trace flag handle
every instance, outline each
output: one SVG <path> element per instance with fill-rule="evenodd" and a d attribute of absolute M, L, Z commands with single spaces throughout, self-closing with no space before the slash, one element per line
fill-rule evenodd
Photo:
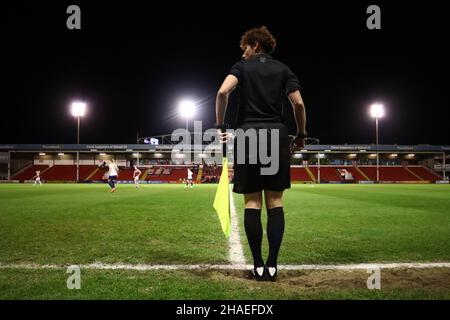
<path fill-rule="evenodd" d="M 228 157 L 227 156 L 227 142 L 224 142 L 222 146 L 223 159 L 224 158 Z M 226 124 L 222 124 L 224 125 L 220 125 L 219 127 L 221 131 L 221 133 L 225 133 L 227 128 L 228 128 L 228 125 Z"/>
<path fill-rule="evenodd" d="M 223 148 L 222 150 L 223 154 L 223 158 L 226 158 L 227 156 L 227 142 L 224 142 L 222 148 Z M 223 128 L 221 128 L 221 132 L 223 133 L 227 131 Z"/>

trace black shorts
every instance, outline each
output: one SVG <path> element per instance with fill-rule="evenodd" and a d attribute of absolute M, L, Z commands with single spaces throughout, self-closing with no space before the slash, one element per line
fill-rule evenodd
<path fill-rule="evenodd" d="M 233 192 L 243 194 L 257 192 L 264 190 L 281 191 L 290 188 L 290 154 L 288 130 L 285 125 L 281 123 L 261 122 L 250 122 L 240 126 L 244 131 L 252 128 L 259 132 L 257 142 L 257 164 L 249 164 L 249 150 L 248 146 L 250 142 L 247 138 L 245 144 L 245 164 L 241 164 L 237 163 L 237 140 L 234 141 L 234 183 Z M 277 155 L 272 155 L 271 140 L 271 129 L 279 129 L 279 137 L 277 142 L 279 147 L 278 151 L 279 167 L 273 175 L 265 175 L 261 174 L 261 168 L 270 167 L 272 164 L 262 164 L 259 155 L 259 143 L 262 132 L 258 129 L 267 129 L 267 155 L 272 158 Z"/>

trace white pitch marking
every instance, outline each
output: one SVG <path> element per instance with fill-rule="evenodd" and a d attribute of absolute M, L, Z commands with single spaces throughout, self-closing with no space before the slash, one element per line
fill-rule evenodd
<path fill-rule="evenodd" d="M 232 265 L 236 266 L 241 265 L 245 265 L 246 263 L 242 245 L 240 236 L 239 227 L 239 220 L 237 216 L 232 193 L 231 185 L 229 190 L 230 194 L 230 204 L 231 226 L 231 234 L 229 240 L 229 258 Z"/>
<path fill-rule="evenodd" d="M 114 264 L 107 264 L 98 262 L 90 264 L 79 264 L 80 269 L 117 270 L 138 270 L 142 271 L 161 270 L 248 270 L 254 267 L 252 265 L 238 264 L 225 265 L 203 264 L 172 264 L 163 265 L 141 264 L 124 264 L 120 263 Z M 364 270 L 376 268 L 385 269 L 416 269 L 439 268 L 450 268 L 450 262 L 434 262 L 416 263 L 413 262 L 409 263 L 378 263 L 356 264 L 332 265 L 320 265 L 316 264 L 306 265 L 279 265 L 278 270 L 341 270 L 345 271 L 358 270 Z M 0 263 L 0 269 L 31 269 L 35 270 L 48 269 L 66 269 L 70 264 L 65 265 L 43 264 L 45 265 L 35 264 L 4 264 Z"/>

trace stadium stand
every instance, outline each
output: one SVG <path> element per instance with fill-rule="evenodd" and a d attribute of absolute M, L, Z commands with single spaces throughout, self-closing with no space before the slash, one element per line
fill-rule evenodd
<path fill-rule="evenodd" d="M 374 166 L 358 166 L 358 169 L 364 174 L 372 181 L 376 181 L 377 179 L 376 167 Z M 381 179 L 381 176 L 380 177 Z"/>
<path fill-rule="evenodd" d="M 352 175 L 355 180 L 355 182 L 364 181 L 369 181 L 370 178 L 366 177 L 363 172 L 360 171 L 358 167 L 350 166 L 352 167 L 341 167 L 347 169 Z"/>
<path fill-rule="evenodd" d="M 408 166 L 407 168 L 413 172 L 421 178 L 426 181 L 434 182 L 438 180 L 442 180 L 442 178 L 441 176 L 426 168 L 422 166 Z"/>
<path fill-rule="evenodd" d="M 324 166 L 320 166 L 320 181 L 327 182 L 332 182 L 330 181 L 336 182 L 336 181 L 340 182 L 343 181 L 337 170 L 337 167 Z M 315 179 L 318 180 L 318 167 L 316 166 L 309 166 L 310 171 L 311 171 L 314 176 Z"/>
<path fill-rule="evenodd" d="M 104 177 L 106 173 L 108 170 L 109 169 L 100 167 L 90 178 L 90 181 L 100 181 L 104 180 Z"/>
<path fill-rule="evenodd" d="M 76 177 L 77 165 L 54 165 L 47 170 L 42 172 L 42 179 L 45 181 L 75 181 Z M 92 174 L 98 167 L 94 165 L 79 165 L 79 179 L 82 181 Z"/>
<path fill-rule="evenodd" d="M 45 181 L 75 181 L 76 179 L 76 166 L 74 165 L 54 165 L 44 172 L 42 174 L 42 179 Z"/>
<path fill-rule="evenodd" d="M 97 166 L 93 165 L 80 165 L 79 170 L 79 176 L 80 180 L 86 180 L 97 168 Z M 75 169 L 76 171 L 76 167 L 75 165 Z"/>
<path fill-rule="evenodd" d="M 369 180 L 358 170 L 358 168 L 354 166 L 336 166 L 336 169 L 339 175 L 340 175 L 339 169 L 343 171 L 344 169 L 350 173 L 353 179 L 354 180 L 350 180 L 350 182 L 354 182 L 365 181 Z M 342 182 L 343 181 L 345 181 L 345 177 L 341 175 Z"/>
<path fill-rule="evenodd" d="M 379 175 L 380 181 L 420 181 L 422 180 L 401 166 L 379 166 Z M 376 166 L 359 166 L 359 169 L 365 174 L 373 181 L 377 181 Z"/>
<path fill-rule="evenodd" d="M 36 171 L 40 170 L 41 172 L 48 168 L 50 166 L 46 165 L 32 165 L 28 167 L 21 170 L 11 177 L 12 180 L 21 180 L 21 181 L 34 179 L 32 178 L 35 177 Z"/>
<path fill-rule="evenodd" d="M 296 181 L 311 182 L 312 180 L 311 178 L 304 167 L 291 167 L 291 181 Z"/>
<path fill-rule="evenodd" d="M 404 167 L 402 166 L 380 166 L 380 181 L 387 182 L 409 182 L 428 181 L 433 183 L 443 178 L 440 175 L 423 166 L 417 165 Z M 12 176 L 12 179 L 21 181 L 33 179 L 37 170 L 41 170 L 42 181 L 76 181 L 76 165 L 55 165 L 50 167 L 47 165 L 32 165 L 23 169 Z M 370 180 L 376 181 L 376 166 L 337 166 L 325 165 L 320 167 L 320 182 L 344 182 L 345 180 L 338 169 L 345 169 L 351 173 L 355 182 Z M 141 180 L 151 181 L 174 182 L 178 182 L 184 180 L 187 176 L 187 167 L 183 166 L 163 165 L 155 165 L 148 169 L 142 168 Z M 318 166 L 291 166 L 291 181 L 300 182 L 315 182 L 318 178 Z M 203 182 L 218 182 L 222 170 L 221 166 L 204 166 L 200 171 L 196 168 L 193 169 L 194 173 L 193 179 Z M 95 165 L 80 165 L 79 177 L 81 181 L 102 181 L 108 168 L 100 168 Z M 118 180 L 133 181 L 133 168 L 120 167 Z"/>
<path fill-rule="evenodd" d="M 156 181 L 173 182 L 177 182 L 186 178 L 187 176 L 187 168 L 185 167 L 157 167 L 159 168 L 154 168 L 154 171 L 149 171 L 146 178 L 147 181 Z M 194 173 L 193 178 L 195 182 L 196 177 L 196 173 L 193 169 Z"/>
<path fill-rule="evenodd" d="M 134 168 L 131 168 L 119 167 L 118 176 L 117 180 L 126 180 L 130 181 L 134 179 L 133 178 Z"/>
<path fill-rule="evenodd" d="M 219 181 L 222 170 L 221 167 L 212 165 L 205 165 L 202 170 L 202 174 L 201 181 L 203 183 L 215 183 Z"/>
<path fill-rule="evenodd" d="M 421 179 L 410 172 L 403 167 L 381 167 L 380 170 L 380 179 L 383 181 L 421 181 Z"/>

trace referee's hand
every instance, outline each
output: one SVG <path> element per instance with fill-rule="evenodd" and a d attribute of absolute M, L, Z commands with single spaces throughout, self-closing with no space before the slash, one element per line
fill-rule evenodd
<path fill-rule="evenodd" d="M 290 151 L 291 155 L 296 151 L 302 150 L 304 148 L 305 144 L 305 138 L 301 137 L 297 137 L 293 139 L 290 146 Z"/>
<path fill-rule="evenodd" d="M 228 132 L 223 132 L 219 129 L 217 129 L 217 133 L 220 143 L 225 143 L 231 140 L 232 138 L 232 134 Z"/>

